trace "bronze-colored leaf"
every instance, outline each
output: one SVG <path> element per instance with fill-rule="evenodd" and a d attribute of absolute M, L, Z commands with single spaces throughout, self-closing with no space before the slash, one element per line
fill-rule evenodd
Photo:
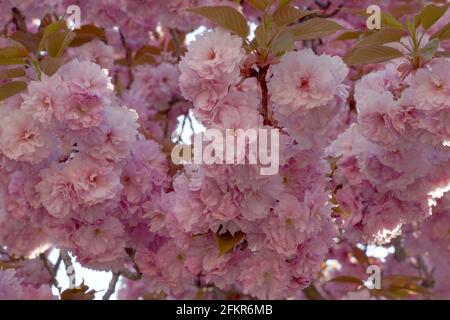
<path fill-rule="evenodd" d="M 75 35 L 76 35 L 72 42 L 70 44 L 71 47 L 76 47 L 84 44 L 95 39 L 98 39 L 104 41 L 106 40 L 105 32 L 104 29 L 91 24 L 87 25 L 83 25 L 80 29 L 75 29 Z"/>
<path fill-rule="evenodd" d="M 358 65 L 378 63 L 388 61 L 397 58 L 402 57 L 402 53 L 396 49 L 386 46 L 378 45 L 373 46 L 369 46 L 365 47 L 357 48 L 349 54 L 344 57 L 344 62 L 350 65 Z"/>
<path fill-rule="evenodd" d="M 25 47 L 18 45 L 19 46 L 15 46 L 0 48 L 0 65 L 5 65 L 24 64 L 24 58 L 28 57 L 28 52 Z"/>
<path fill-rule="evenodd" d="M 233 250 L 234 247 L 244 239 L 245 235 L 246 234 L 240 231 L 236 232 L 233 236 L 230 232 L 227 231 L 226 233 L 221 233 L 223 234 L 216 233 L 216 240 L 219 252 L 222 254 L 227 253 Z"/>
<path fill-rule="evenodd" d="M 338 37 L 336 37 L 335 41 L 339 41 L 354 40 L 359 38 L 363 33 L 360 31 L 347 31 L 349 32 L 345 32 L 341 33 Z"/>
<path fill-rule="evenodd" d="M 333 21 L 327 19 L 319 18 L 314 18 L 302 23 L 294 26 L 288 27 L 288 31 L 292 33 L 295 40 L 307 40 L 320 38 L 334 33 L 338 31 L 343 29 L 343 27 L 337 23 Z"/>
<path fill-rule="evenodd" d="M 2 101 L 23 91 L 27 88 L 27 83 L 23 81 L 12 81 L 5 84 L 1 85 L 0 86 L 0 101 Z"/>
<path fill-rule="evenodd" d="M 232 7 L 228 6 L 206 6 L 204 7 L 199 7 L 191 9 L 188 9 L 188 11 L 198 14 L 204 17 L 212 22 L 218 26 L 228 30 L 244 38 L 246 38 L 249 32 L 249 28 L 246 20 L 244 16 L 238 11 Z"/>
<path fill-rule="evenodd" d="M 299 9 L 295 7 L 290 5 L 286 5 L 286 6 L 280 8 L 275 11 L 273 15 L 274 22 L 279 26 L 284 26 L 293 23 L 306 16 L 308 16 L 315 13 L 315 11 Z"/>
<path fill-rule="evenodd" d="M 26 74 L 25 70 L 23 68 L 17 67 L 19 68 L 16 68 L 0 70 L 0 80 L 21 77 L 25 76 Z"/>
<path fill-rule="evenodd" d="M 57 57 L 45 56 L 40 62 L 40 67 L 43 72 L 47 75 L 50 76 L 56 73 L 60 67 L 64 64 L 66 59 L 63 57 Z"/>
<path fill-rule="evenodd" d="M 420 25 L 426 30 L 427 30 L 433 25 L 444 15 L 447 10 L 449 6 L 449 4 L 443 5 L 444 6 L 439 6 L 432 4 L 428 4 L 430 5 L 425 6 L 418 15 L 415 19 L 415 23 L 416 27 Z"/>
<path fill-rule="evenodd" d="M 248 0 L 248 3 L 253 7 L 256 9 L 262 11 L 264 11 L 275 1 L 271 0 Z"/>
<path fill-rule="evenodd" d="M 376 31 L 370 35 L 366 37 L 358 43 L 355 45 L 359 47 L 377 45 L 401 41 L 400 40 L 403 34 L 403 31 L 399 29 L 393 28 L 383 28 L 382 30 Z"/>
<path fill-rule="evenodd" d="M 93 300 L 95 297 L 96 290 L 89 290 L 89 287 L 84 284 L 84 281 L 80 286 L 79 288 L 67 289 L 62 292 L 60 296 L 61 300 Z"/>
<path fill-rule="evenodd" d="M 59 57 L 63 54 L 65 49 L 69 46 L 71 42 L 75 37 L 75 33 L 70 30 L 64 30 L 62 31 L 54 32 L 50 34 L 46 37 L 44 41 L 45 47 L 48 53 L 52 57 Z"/>

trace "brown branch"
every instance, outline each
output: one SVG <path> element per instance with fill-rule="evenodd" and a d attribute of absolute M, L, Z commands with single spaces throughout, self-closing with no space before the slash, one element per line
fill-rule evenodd
<path fill-rule="evenodd" d="M 108 288 L 104 295 L 103 294 L 102 300 L 109 300 L 112 295 L 115 291 L 116 290 L 116 286 L 120 276 L 120 272 L 114 272 L 113 271 L 111 280 L 110 280 Z"/>

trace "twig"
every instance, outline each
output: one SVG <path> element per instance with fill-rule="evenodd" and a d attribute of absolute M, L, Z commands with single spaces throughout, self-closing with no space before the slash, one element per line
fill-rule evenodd
<path fill-rule="evenodd" d="M 51 278 L 52 282 L 53 285 L 57 288 L 59 292 L 61 292 L 61 288 L 56 278 L 57 274 L 57 270 L 55 273 L 55 268 L 52 268 L 49 261 L 47 257 L 44 253 L 40 253 L 39 257 L 43 263 L 45 268 L 48 272 Z"/>
<path fill-rule="evenodd" d="M 257 78 L 261 91 L 261 113 L 264 119 L 264 124 L 271 125 L 272 125 L 272 111 L 268 106 L 268 91 L 266 79 L 267 73 L 269 67 L 268 65 L 266 66 L 261 66 L 257 76 Z"/>
<path fill-rule="evenodd" d="M 181 52 L 179 40 L 177 32 L 174 29 L 170 28 L 169 30 L 172 37 L 173 42 L 175 47 L 175 53 L 178 61 L 181 57 Z"/>
<path fill-rule="evenodd" d="M 113 271 L 111 280 L 110 280 L 108 288 L 104 295 L 103 294 L 102 300 L 109 300 L 112 295 L 115 292 L 116 286 L 120 276 L 120 272 L 114 272 Z"/>
<path fill-rule="evenodd" d="M 13 22 L 15 25 L 18 31 L 28 32 L 27 31 L 26 25 L 25 21 L 25 18 L 19 9 L 18 9 L 14 7 L 12 9 Z"/>
<path fill-rule="evenodd" d="M 126 87 L 128 89 L 133 81 L 133 74 L 131 68 L 132 63 L 133 59 L 131 50 L 128 47 L 126 43 L 126 40 L 122 32 L 120 30 L 119 32 L 122 45 L 124 48 L 126 56 L 127 67 L 128 71 L 129 78 L 129 82 Z"/>
<path fill-rule="evenodd" d="M 66 274 L 69 280 L 69 288 L 75 288 L 76 278 L 75 270 L 73 266 L 71 257 L 70 256 L 66 250 L 61 250 L 61 257 L 66 269 Z"/>
<path fill-rule="evenodd" d="M 120 274 L 127 278 L 131 280 L 138 280 L 142 278 L 142 272 L 141 272 L 139 267 L 136 262 L 135 259 L 136 250 L 132 248 L 126 248 L 125 250 L 130 259 L 133 264 L 134 271 L 125 268 L 121 270 L 120 269 Z"/>
<path fill-rule="evenodd" d="M 183 119 L 182 125 L 181 128 L 180 134 L 177 140 L 177 143 L 180 143 L 182 140 L 182 136 L 185 126 L 186 121 L 188 117 L 188 114 L 186 114 Z"/>

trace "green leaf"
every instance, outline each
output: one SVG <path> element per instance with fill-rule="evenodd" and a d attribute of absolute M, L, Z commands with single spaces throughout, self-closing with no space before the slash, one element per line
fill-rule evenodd
<path fill-rule="evenodd" d="M 0 80 L 9 79 L 13 78 L 22 77 L 26 75 L 26 73 L 24 69 L 22 68 L 11 68 L 13 69 L 8 69 L 0 70 Z"/>
<path fill-rule="evenodd" d="M 439 39 L 435 38 L 428 42 L 426 46 L 425 46 L 419 51 L 420 55 L 427 59 L 431 59 L 434 55 L 437 50 L 438 50 L 439 46 Z"/>
<path fill-rule="evenodd" d="M 341 275 L 343 276 L 338 276 L 328 281 L 331 282 L 346 283 L 350 283 L 359 285 L 363 285 L 363 281 L 356 277 L 352 276 L 351 276 Z"/>
<path fill-rule="evenodd" d="M 425 29 L 423 30 L 427 30 L 433 25 L 444 15 L 447 10 L 449 6 L 448 4 L 442 6 L 438 6 L 433 4 L 428 5 L 422 9 L 418 16 L 416 16 L 415 21 L 416 26 L 420 25 Z"/>
<path fill-rule="evenodd" d="M 274 22 L 279 26 L 284 26 L 293 23 L 306 16 L 308 16 L 315 13 L 315 11 L 305 10 L 299 9 L 294 7 L 290 5 L 286 5 L 286 6 L 280 8 L 275 11 L 273 15 Z"/>
<path fill-rule="evenodd" d="M 447 24 L 433 34 L 430 39 L 438 38 L 440 41 L 449 40 L 450 38 L 450 23 Z"/>
<path fill-rule="evenodd" d="M 389 43 L 396 42 L 400 41 L 401 37 L 402 37 L 403 31 L 399 29 L 393 28 L 383 28 L 382 30 L 376 31 L 356 44 L 357 47 L 359 47 L 377 45 Z"/>
<path fill-rule="evenodd" d="M 216 240 L 219 252 L 222 254 L 232 251 L 235 246 L 242 241 L 246 234 L 240 231 L 236 232 L 233 236 L 230 232 L 226 231 L 228 232 L 222 234 L 216 233 Z"/>
<path fill-rule="evenodd" d="M 402 57 L 402 53 L 396 49 L 386 46 L 378 45 L 373 46 L 369 46 L 365 47 L 357 48 L 349 54 L 344 57 L 344 62 L 350 65 L 359 65 L 377 63 L 383 62 L 397 58 Z"/>
<path fill-rule="evenodd" d="M 249 32 L 249 28 L 247 22 L 245 18 L 240 12 L 233 8 L 229 6 L 207 6 L 203 7 L 199 7 L 191 9 L 188 9 L 188 11 L 198 14 L 204 17 L 217 25 L 234 33 L 244 38 L 246 38 Z"/>
<path fill-rule="evenodd" d="M 272 53 L 278 54 L 283 53 L 285 52 L 293 49 L 295 44 L 294 45 L 294 40 L 293 35 L 289 32 L 282 32 L 278 37 L 274 39 L 270 45 L 270 49 Z"/>
<path fill-rule="evenodd" d="M 27 83 L 23 81 L 12 81 L 7 83 L 0 86 L 0 101 L 2 101 L 8 98 L 17 94 L 26 89 L 27 85 Z"/>
<path fill-rule="evenodd" d="M 20 46 L 10 46 L 12 47 L 8 47 L 0 48 L 0 65 L 7 65 L 24 64 L 24 58 L 28 57 L 28 52 L 24 47 Z"/>
<path fill-rule="evenodd" d="M 293 34 L 295 40 L 307 40 L 320 38 L 334 33 L 338 31 L 343 29 L 343 27 L 333 21 L 327 19 L 319 18 L 313 18 L 305 22 L 288 28 L 289 32 Z"/>

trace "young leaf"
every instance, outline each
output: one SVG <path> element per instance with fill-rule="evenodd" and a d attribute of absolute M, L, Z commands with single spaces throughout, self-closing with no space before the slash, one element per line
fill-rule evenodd
<path fill-rule="evenodd" d="M 400 41 L 401 37 L 402 37 L 403 31 L 399 29 L 393 28 L 384 28 L 380 30 L 373 33 L 355 45 L 359 47 L 377 45 Z"/>
<path fill-rule="evenodd" d="M 295 40 L 307 40 L 320 38 L 334 33 L 338 31 L 343 29 L 343 27 L 335 22 L 327 19 L 319 18 L 314 18 L 305 22 L 288 28 L 288 31 L 292 33 Z"/>
<path fill-rule="evenodd" d="M 9 79 L 13 78 L 22 77 L 26 75 L 25 70 L 22 68 L 14 68 L 10 69 L 0 70 L 0 80 Z"/>
<path fill-rule="evenodd" d="M 428 5 L 422 9 L 418 16 L 416 16 L 415 22 L 416 26 L 420 25 L 426 30 L 427 30 L 433 25 L 444 15 L 447 10 L 449 6 L 448 4 L 442 6 L 438 6 L 433 4 L 429 4 L 431 5 Z"/>
<path fill-rule="evenodd" d="M 249 32 L 249 28 L 247 22 L 245 18 L 240 12 L 233 8 L 229 6 L 207 6 L 203 7 L 199 7 L 191 9 L 188 9 L 188 11 L 198 14 L 204 17 L 217 25 L 234 33 L 244 38 L 246 38 Z"/>
<path fill-rule="evenodd" d="M 0 86 L 0 101 L 2 101 L 8 98 L 17 94 L 26 89 L 27 85 L 27 83 L 23 81 L 12 81 L 7 83 Z"/>
<path fill-rule="evenodd" d="M 350 65 L 357 65 L 377 63 L 383 62 L 397 58 L 401 57 L 402 53 L 396 49 L 386 46 L 378 45 L 374 45 L 376 46 L 359 47 L 344 57 L 344 62 Z"/>
<path fill-rule="evenodd" d="M 222 234 L 216 233 L 216 240 L 219 251 L 222 254 L 227 253 L 233 250 L 233 249 L 238 243 L 242 241 L 246 234 L 240 231 L 237 232 L 233 235 L 227 231 L 227 232 Z"/>
<path fill-rule="evenodd" d="M 314 11 L 298 9 L 290 5 L 287 5 L 283 7 L 276 10 L 273 15 L 274 22 L 279 26 L 284 26 L 297 21 L 298 20 L 306 16 L 308 16 L 316 12 Z"/>
<path fill-rule="evenodd" d="M 449 40 L 450 38 L 450 22 L 443 27 L 437 31 L 432 35 L 430 39 L 438 38 L 440 41 Z"/>
<path fill-rule="evenodd" d="M 428 42 L 426 46 L 423 47 L 420 51 L 420 55 L 427 59 L 431 59 L 434 55 L 437 50 L 438 50 L 439 46 L 439 39 L 435 38 Z"/>

